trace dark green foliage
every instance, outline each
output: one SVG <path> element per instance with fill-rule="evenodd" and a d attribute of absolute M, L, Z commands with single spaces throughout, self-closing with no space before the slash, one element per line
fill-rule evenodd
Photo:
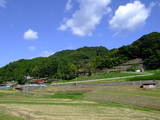
<path fill-rule="evenodd" d="M 66 80 L 73 79 L 76 77 L 77 77 L 78 71 L 81 68 L 85 68 L 90 69 L 89 62 L 92 56 L 104 56 L 106 55 L 108 51 L 106 48 L 102 47 L 85 47 L 75 50 L 66 50 L 58 52 L 51 56 L 46 58 L 44 57 L 36 58 L 29 60 L 24 60 L 24 59 L 14 62 L 11 63 L 2 68 L 0 68 L 0 83 L 2 83 L 6 81 L 16 81 L 21 84 L 28 82 L 24 77 L 29 75 L 34 77 L 35 78 L 43 78 L 43 77 L 47 78 L 64 79 Z"/>
<path fill-rule="evenodd" d="M 56 74 L 57 78 L 62 79 L 63 79 L 67 80 L 72 79 L 76 77 L 76 74 L 78 70 L 77 66 L 73 64 L 68 62 L 69 61 L 61 60 L 60 60 L 58 64 L 57 73 Z"/>
<path fill-rule="evenodd" d="M 128 61 L 128 58 L 123 55 L 124 54 L 119 54 L 119 50 L 118 49 L 114 49 L 109 52 L 106 53 L 108 54 L 101 56 L 95 56 L 91 57 L 90 61 L 91 67 L 92 65 L 93 70 L 107 68 L 111 68 L 115 66 L 125 62 Z"/>
<path fill-rule="evenodd" d="M 160 68 L 160 54 L 155 55 L 157 54 L 153 54 L 153 55 L 145 59 L 144 63 L 148 69 L 155 69 Z M 160 52 L 159 51 L 159 53 L 160 53 Z"/>
<path fill-rule="evenodd" d="M 94 72 L 98 70 L 98 69 L 101 70 L 105 68 L 111 68 L 115 66 L 128 61 L 129 60 L 136 58 L 142 58 L 147 69 L 155 69 L 160 68 L 160 33 L 152 33 L 142 37 L 138 40 L 133 43 L 133 44 L 116 49 L 109 50 L 104 47 L 100 46 L 101 47 L 86 47 L 80 48 L 76 50 L 66 50 L 58 52 L 51 56 L 44 58 L 46 57 L 33 58 L 35 59 L 27 60 L 23 59 L 9 64 L 4 67 L 0 68 L 0 83 L 4 83 L 7 81 L 16 81 L 21 84 L 28 82 L 24 77 L 29 75 L 34 77 L 35 78 L 43 78 L 43 77 L 51 79 L 64 79 L 66 80 L 73 79 L 79 75 L 79 73 L 80 69 L 85 71 Z"/>

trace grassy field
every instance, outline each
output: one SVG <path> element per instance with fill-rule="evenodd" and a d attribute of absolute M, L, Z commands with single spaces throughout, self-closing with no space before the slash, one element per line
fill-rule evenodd
<path fill-rule="evenodd" d="M 54 86 L 32 90 L 23 91 L 5 90 L 0 90 L 0 120 L 76 120 L 90 120 L 88 119 L 97 120 L 156 120 L 160 120 L 160 87 L 153 89 L 142 89 L 137 86 Z M 146 73 L 151 73 L 154 75 L 147 76 L 122 79 L 115 79 L 103 81 L 97 81 L 93 83 L 108 82 L 126 81 L 149 80 L 159 80 L 160 71 L 149 71 Z M 113 73 L 111 74 L 103 74 L 91 76 L 85 79 L 97 79 L 119 77 L 130 76 L 139 74 L 139 73 Z M 140 73 L 141 75 L 145 73 Z M 78 79 L 83 79 L 82 77 Z"/>
<path fill-rule="evenodd" d="M 115 79 L 111 78 L 113 79 L 107 79 L 106 77 L 106 80 L 92 81 L 84 82 L 87 83 L 106 83 L 121 82 L 133 81 L 137 81 L 152 80 L 160 80 L 160 70 L 156 70 L 158 71 L 147 71 L 143 73 L 130 73 L 131 74 L 130 75 L 127 76 L 133 76 L 131 75 L 132 74 L 135 75 L 133 74 L 138 75 L 145 75 L 147 76 L 142 76 L 132 77 L 119 79 Z M 148 75 L 148 74 L 152 74 L 153 75 Z M 115 72 L 114 74 L 116 74 Z"/>
<path fill-rule="evenodd" d="M 142 73 L 127 72 L 117 73 L 109 73 L 97 74 L 90 76 L 81 76 L 73 80 L 67 81 L 69 80 L 62 80 L 52 83 L 55 84 L 74 84 L 73 82 L 79 81 L 76 83 L 108 83 L 119 82 L 136 81 L 153 80 L 160 80 L 160 70 L 155 70 L 153 71 L 146 71 Z M 121 77 L 123 78 L 120 78 Z M 125 77 L 127 78 L 124 78 Z"/>
<path fill-rule="evenodd" d="M 160 80 L 160 70 L 155 70 L 157 71 L 148 71 L 148 73 L 152 73 L 154 75 L 149 76 L 137 77 L 132 78 L 128 79 L 128 81 L 132 81 L 145 80 Z"/>
<path fill-rule="evenodd" d="M 91 100 L 97 102 L 108 103 L 108 102 L 120 104 L 131 105 L 140 107 L 153 109 L 158 110 L 160 110 L 160 88 L 152 89 L 142 89 L 138 87 L 140 86 L 107 86 L 109 87 L 103 86 L 105 87 L 99 87 L 97 88 L 93 91 L 87 94 L 87 100 Z"/>
<path fill-rule="evenodd" d="M 75 81 L 88 80 L 101 79 L 119 77 L 131 76 L 136 75 L 141 75 L 145 73 L 138 73 L 130 72 L 132 73 L 126 72 L 122 72 L 120 73 L 108 73 L 94 74 L 90 76 L 81 76 L 72 80 L 59 80 L 52 83 L 62 83 Z"/>
<path fill-rule="evenodd" d="M 10 90 L 6 91 L 1 90 L 0 93 L 1 97 L 0 98 L 0 120 L 42 120 L 90 120 L 88 119 L 97 120 L 155 120 L 159 120 L 160 116 L 160 88 L 150 89 L 140 89 L 139 86 L 114 86 L 110 87 L 104 86 L 89 86 L 91 87 L 86 86 L 72 87 L 54 86 L 52 87 L 48 87 L 34 90 L 30 91 L 24 91 L 22 92 Z"/>
<path fill-rule="evenodd" d="M 22 116 L 23 117 L 28 120 L 159 120 L 160 116 L 158 113 L 154 112 L 148 112 L 139 110 L 135 110 L 126 108 L 118 108 L 118 109 L 115 107 L 95 106 L 91 106 L 83 105 L 75 106 L 69 105 L 71 106 L 61 105 L 27 105 L 23 104 L 19 105 L 11 104 L 13 105 L 0 105 L 1 107 L 5 106 L 8 109 L 12 110 L 13 112 L 10 113 L 14 114 L 17 115 L 17 114 Z M 17 111 L 13 111 L 15 108 Z"/>
<path fill-rule="evenodd" d="M 110 78 L 119 77 L 129 76 L 143 74 L 141 73 L 131 73 L 127 72 L 129 73 L 125 72 L 121 72 L 123 73 L 108 73 L 98 74 L 94 74 L 90 76 L 81 76 L 76 79 L 77 80 L 85 80 L 98 79 Z M 75 80 L 75 79 L 74 78 L 74 80 Z"/>
<path fill-rule="evenodd" d="M 11 115 L 7 114 L 4 114 L 0 113 L 0 120 L 25 120 L 22 118 Z M 1 112 L 2 112 L 2 111 L 1 110 Z"/>

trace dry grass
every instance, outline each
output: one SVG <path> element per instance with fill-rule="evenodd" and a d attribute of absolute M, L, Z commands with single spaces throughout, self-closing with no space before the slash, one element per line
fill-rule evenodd
<path fill-rule="evenodd" d="M 95 90 L 87 94 L 86 99 L 89 100 L 100 102 L 108 102 L 113 103 L 124 104 L 136 106 L 147 108 L 150 108 L 160 110 L 160 88 L 152 89 L 142 89 L 138 87 L 140 86 L 102 86 L 104 87 L 99 87 Z"/>
<path fill-rule="evenodd" d="M 0 105 L 0 107 L 5 109 L 8 113 L 25 118 L 27 120 L 159 120 L 160 116 L 160 114 L 156 113 L 152 113 L 136 110 L 129 109 L 125 108 L 118 108 L 118 109 L 113 107 L 95 106 L 74 106 L 56 105 L 15 105 L 17 104 L 13 105 L 3 104 L 5 105 Z"/>
<path fill-rule="evenodd" d="M 56 92 L 87 92 L 91 91 L 97 87 L 95 86 L 89 86 L 91 87 L 85 86 L 77 86 L 73 87 L 72 85 L 72 87 L 68 86 L 53 86 L 51 87 L 43 88 L 35 90 L 34 91 L 34 92 L 38 92 L 42 93 L 43 92 L 49 92 L 49 93 L 53 92 L 51 93 Z"/>
<path fill-rule="evenodd" d="M 26 120 L 160 120 L 160 111 L 156 111 L 152 110 L 146 111 L 142 108 L 140 111 L 137 107 L 130 109 L 129 105 L 123 106 L 125 104 L 150 108 L 154 108 L 155 109 L 160 108 L 160 88 L 152 89 L 140 89 L 136 86 L 114 86 L 110 87 L 106 86 L 94 86 L 64 87 L 60 86 L 58 87 L 51 87 L 43 88 L 30 91 L 18 92 L 10 91 L 6 91 L 2 94 L 9 94 L 6 96 L 4 95 L 0 97 L 0 111 L 3 111 L 3 113 L 10 114 L 14 116 L 22 117 Z M 69 99 L 67 93 L 84 93 L 84 99 Z M 122 105 L 118 106 L 115 104 L 104 104 L 104 102 L 109 103 L 118 103 Z M 59 98 L 55 98 L 54 94 L 58 94 Z M 77 95 L 75 94 L 69 94 L 72 95 Z"/>
<path fill-rule="evenodd" d="M 12 94 L 20 92 L 18 91 L 6 90 L 0 90 L 0 94 Z"/>

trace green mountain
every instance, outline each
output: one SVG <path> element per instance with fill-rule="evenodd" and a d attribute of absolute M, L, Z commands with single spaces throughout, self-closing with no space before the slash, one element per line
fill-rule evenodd
<path fill-rule="evenodd" d="M 156 32 L 152 32 L 154 33 L 151 33 L 147 35 L 145 35 L 136 41 L 134 42 L 130 45 L 121 47 L 120 49 L 119 47 L 120 54 L 124 54 L 126 56 L 130 59 L 137 58 L 142 58 L 144 61 L 144 65 L 145 65 L 147 69 L 155 69 L 160 68 L 160 33 Z"/>
<path fill-rule="evenodd" d="M 91 73 L 95 72 L 95 71 L 104 69 L 105 68 L 111 68 L 115 66 L 133 59 L 138 58 L 142 58 L 147 69 L 155 69 L 160 68 L 160 33 L 155 32 L 147 35 L 145 35 L 130 45 L 120 47 L 120 48 L 109 50 L 106 48 L 101 46 L 97 47 L 86 47 L 80 48 L 76 50 L 64 50 L 56 53 L 48 57 L 41 57 L 28 60 L 23 59 L 18 61 L 13 62 L 1 68 L 0 69 L 0 83 L 2 83 L 8 81 L 17 81 L 20 83 L 24 83 L 26 82 L 24 78 L 24 76 L 32 76 L 37 78 L 42 77 L 52 78 L 57 79 L 72 79 L 78 76 L 80 71 L 85 70 L 89 71 Z"/>

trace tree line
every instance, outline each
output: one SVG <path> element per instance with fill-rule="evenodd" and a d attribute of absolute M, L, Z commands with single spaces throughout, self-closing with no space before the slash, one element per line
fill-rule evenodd
<path fill-rule="evenodd" d="M 56 53 L 48 57 L 42 57 L 36 58 L 29 60 L 23 59 L 10 63 L 4 67 L 0 68 L 0 83 L 3 83 L 7 81 L 16 81 L 21 84 L 25 83 L 26 81 L 23 76 L 31 76 L 37 78 L 61 79 L 69 80 L 78 77 L 80 69 L 84 69 L 89 71 L 92 73 L 97 71 L 98 70 L 102 70 L 105 68 L 111 68 L 132 59 L 139 58 L 143 59 L 145 65 L 147 69 L 156 69 L 160 68 L 160 33 L 155 32 L 147 35 L 142 36 L 141 38 L 134 42 L 130 45 L 120 47 L 120 48 L 109 50 L 106 48 L 102 46 L 96 47 L 86 47 L 80 48 L 76 50 L 64 50 Z"/>

